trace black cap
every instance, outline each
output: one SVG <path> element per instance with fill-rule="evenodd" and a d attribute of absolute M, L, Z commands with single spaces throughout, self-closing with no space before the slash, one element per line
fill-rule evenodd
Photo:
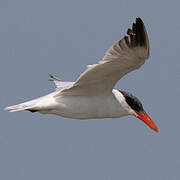
<path fill-rule="evenodd" d="M 142 113 L 146 113 L 145 112 L 143 108 L 142 104 L 137 97 L 136 97 L 130 93 L 128 92 L 119 90 L 123 95 L 125 97 L 126 103 L 134 110 Z"/>

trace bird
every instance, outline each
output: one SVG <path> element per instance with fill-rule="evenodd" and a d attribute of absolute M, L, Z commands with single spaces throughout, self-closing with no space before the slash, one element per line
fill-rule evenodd
<path fill-rule="evenodd" d="M 25 110 L 32 112 L 38 112 L 42 114 L 55 114 L 66 118 L 79 119 L 93 119 L 118 118 L 130 115 L 134 116 L 142 121 L 153 130 L 157 133 L 159 131 L 156 125 L 144 109 L 142 104 L 138 98 L 131 93 L 122 90 L 114 89 L 115 84 L 125 75 L 130 72 L 140 68 L 148 58 L 150 52 L 148 35 L 144 24 L 141 18 L 137 17 L 131 28 L 128 29 L 126 35 L 120 40 L 114 43 L 110 49 L 106 53 L 104 57 L 96 64 L 88 65 L 86 70 L 81 74 L 75 82 L 63 81 L 49 73 L 50 80 L 54 82 L 56 87 L 55 91 L 47 95 L 16 105 L 7 107 L 4 109 L 13 112 Z"/>

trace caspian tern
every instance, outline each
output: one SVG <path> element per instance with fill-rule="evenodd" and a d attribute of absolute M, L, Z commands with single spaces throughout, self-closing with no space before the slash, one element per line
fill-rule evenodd
<path fill-rule="evenodd" d="M 147 33 L 143 22 L 140 18 L 136 18 L 136 22 L 132 24 L 132 29 L 127 29 L 127 35 L 122 38 L 121 40 L 116 42 L 106 53 L 106 54 L 102 60 L 96 64 L 89 65 L 86 71 L 80 75 L 80 77 L 74 82 L 64 82 L 55 77 L 50 74 L 51 80 L 56 84 L 56 91 L 47 95 L 27 102 L 12 106 L 6 107 L 5 109 L 11 112 L 26 110 L 33 112 L 38 112 L 44 114 L 54 114 L 65 117 L 76 119 L 118 118 L 123 116 L 132 115 L 138 118 L 155 131 L 158 132 L 158 128 L 145 111 L 140 101 L 133 94 L 121 90 L 113 89 L 118 80 L 128 73 L 141 67 L 149 56 L 149 42 Z"/>

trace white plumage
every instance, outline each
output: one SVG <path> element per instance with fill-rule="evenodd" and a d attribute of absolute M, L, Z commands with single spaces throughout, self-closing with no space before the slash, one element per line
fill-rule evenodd
<path fill-rule="evenodd" d="M 136 18 L 136 23 L 133 23 L 132 28 L 127 30 L 127 36 L 116 42 L 106 53 L 103 59 L 97 64 L 89 65 L 86 71 L 80 75 L 80 77 L 74 82 L 65 82 L 60 80 L 54 76 L 50 75 L 51 80 L 55 83 L 56 87 L 56 91 L 52 93 L 34 100 L 17 105 L 4 108 L 12 112 L 16 111 L 27 110 L 33 112 L 37 111 L 41 113 L 54 114 L 66 117 L 77 119 L 102 118 L 115 118 L 128 115 L 133 115 L 138 117 L 138 113 L 145 113 L 140 102 L 138 101 L 136 97 L 129 95 L 118 90 L 113 89 L 118 80 L 125 75 L 130 72 L 141 67 L 149 56 L 149 42 L 146 30 L 144 24 L 140 18 Z"/>

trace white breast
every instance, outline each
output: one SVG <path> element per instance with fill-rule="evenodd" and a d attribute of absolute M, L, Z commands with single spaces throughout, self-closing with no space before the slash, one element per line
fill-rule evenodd
<path fill-rule="evenodd" d="M 113 89 L 112 93 L 107 95 L 103 94 L 104 95 L 94 96 L 73 96 L 57 97 L 59 98 L 55 100 L 57 104 L 53 106 L 53 111 L 50 112 L 53 114 L 59 115 L 61 116 L 68 117 L 76 119 L 100 118 L 112 118 L 124 116 L 129 114 L 129 107 L 125 101 L 124 97 L 123 96 L 118 90 Z"/>

